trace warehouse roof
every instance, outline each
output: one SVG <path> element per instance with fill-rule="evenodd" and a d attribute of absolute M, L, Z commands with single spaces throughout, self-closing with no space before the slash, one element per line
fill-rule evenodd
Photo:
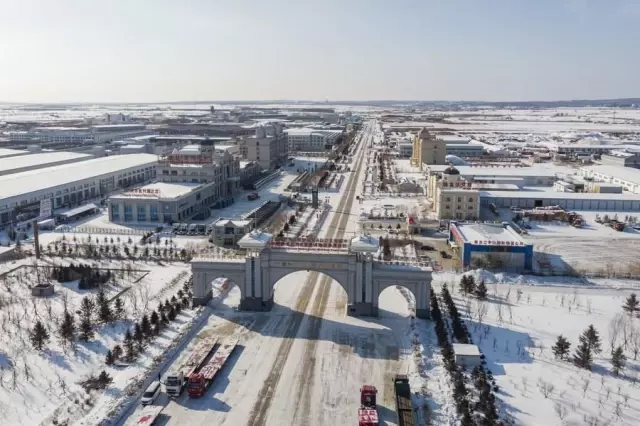
<path fill-rule="evenodd" d="M 509 227 L 502 224 L 484 223 L 457 223 L 452 224 L 460 233 L 466 242 L 485 241 L 498 241 L 519 243 L 523 241 L 518 234 Z"/>
<path fill-rule="evenodd" d="M 456 166 L 456 167 L 462 176 L 507 176 L 522 177 L 526 176 L 543 177 L 553 177 L 560 173 L 566 173 L 569 171 L 558 168 L 536 167 L 506 167 Z M 427 165 L 431 173 L 441 173 L 450 166 L 447 165 Z"/>
<path fill-rule="evenodd" d="M 67 161 L 78 161 L 81 159 L 88 159 L 93 157 L 91 155 L 79 153 L 58 151 L 47 152 L 24 155 L 6 158 L 0 158 L 0 172 L 9 172 L 12 170 L 17 170 L 36 167 L 40 169 L 47 167 L 47 164 L 55 163 L 59 163 Z"/>
<path fill-rule="evenodd" d="M 133 198 L 156 199 L 172 199 L 181 197 L 188 194 L 197 188 L 204 185 L 200 183 L 182 182 L 178 183 L 156 182 L 139 187 L 131 189 L 127 191 L 110 197 L 112 199 L 128 199 Z"/>
<path fill-rule="evenodd" d="M 640 185 L 640 170 L 628 167 L 621 167 L 606 165 L 596 165 L 594 166 L 586 166 L 581 168 L 581 170 L 593 172 L 598 173 L 622 180 L 635 183 Z"/>
<path fill-rule="evenodd" d="M 0 199 L 10 198 L 71 183 L 114 173 L 126 169 L 148 165 L 156 165 L 157 157 L 151 154 L 130 154 L 92 159 L 75 163 L 61 165 L 2 176 L 0 176 Z"/>
<path fill-rule="evenodd" d="M 21 155 L 28 154 L 29 152 L 25 150 L 19 150 L 3 148 L 0 148 L 0 158 L 3 157 L 7 157 Z"/>
<path fill-rule="evenodd" d="M 577 199 L 601 200 L 622 201 L 627 200 L 632 201 L 636 201 L 640 200 L 640 195 L 627 192 L 621 193 L 587 193 L 559 192 L 555 191 L 550 188 L 540 188 L 536 187 L 534 191 L 533 189 L 518 191 L 480 191 L 480 198 L 491 198 L 546 199 L 556 200 Z"/>

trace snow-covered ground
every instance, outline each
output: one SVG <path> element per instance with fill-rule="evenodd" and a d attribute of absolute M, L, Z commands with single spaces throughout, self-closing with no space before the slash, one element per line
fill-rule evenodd
<path fill-rule="evenodd" d="M 442 283 L 447 282 L 463 316 L 467 316 L 467 324 L 474 342 L 479 345 L 501 390 L 497 394 L 505 411 L 521 425 L 578 425 L 593 424 L 595 418 L 599 424 L 635 425 L 640 414 L 640 389 L 638 385 L 640 362 L 633 359 L 634 335 L 640 332 L 640 320 L 623 316 L 622 306 L 629 293 L 627 281 L 601 280 L 561 279 L 519 276 L 495 275 L 482 271 L 474 271 L 477 284 L 482 278 L 488 282 L 489 296 L 485 303 L 458 294 L 459 275 L 444 273 L 436 277 L 434 289 L 438 292 Z M 591 323 L 599 333 L 602 343 L 602 353 L 595 356 L 592 371 L 578 368 L 566 361 L 555 360 L 551 349 L 558 335 L 563 334 L 571 343 L 571 354 L 577 345 L 579 336 Z M 622 315 L 627 330 L 627 344 L 625 350 L 628 360 L 626 368 L 618 378 L 611 373 L 610 353 L 611 339 L 617 334 L 614 345 L 624 345 L 624 329 L 619 325 L 614 333 L 610 323 L 618 315 Z M 545 397 L 540 389 L 551 384 L 552 391 Z M 561 421 L 558 412 L 566 413 Z"/>

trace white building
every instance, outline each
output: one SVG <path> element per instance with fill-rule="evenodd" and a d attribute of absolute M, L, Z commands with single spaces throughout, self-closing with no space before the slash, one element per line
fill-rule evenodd
<path fill-rule="evenodd" d="M 337 142 L 342 135 L 342 130 L 322 130 L 310 128 L 292 128 L 285 130 L 287 137 L 289 152 L 315 152 L 330 151 Z"/>
<path fill-rule="evenodd" d="M 14 221 L 22 213 L 37 215 L 42 200 L 51 200 L 54 209 L 79 204 L 87 199 L 106 195 L 115 190 L 151 180 L 156 176 L 157 157 L 149 154 L 132 154 L 128 155 L 105 157 L 13 174 L 0 176 L 0 227 Z"/>
<path fill-rule="evenodd" d="M 145 124 L 107 124 L 105 125 L 96 125 L 89 127 L 36 127 L 28 131 L 21 131 L 7 132 L 11 142 L 36 142 L 41 143 L 96 144 L 109 142 L 138 136 L 149 135 L 153 133 L 147 129 Z"/>
<path fill-rule="evenodd" d="M 241 154 L 246 160 L 258 163 L 264 170 L 272 170 L 285 163 L 288 157 L 288 151 L 287 138 L 281 123 L 277 122 L 265 122 L 255 126 L 255 131 L 253 135 L 241 137 L 238 142 Z"/>
<path fill-rule="evenodd" d="M 93 158 L 91 155 L 73 152 L 55 151 L 50 151 L 12 157 L 0 158 L 0 176 L 12 174 L 61 165 L 84 161 Z"/>
<path fill-rule="evenodd" d="M 640 194 L 640 170 L 628 167 L 620 167 L 608 165 L 598 165 L 594 166 L 589 166 L 581 167 L 579 171 L 579 175 L 596 181 L 616 184 L 620 185 L 627 191 Z"/>
<path fill-rule="evenodd" d="M 477 345 L 472 344 L 468 344 L 452 343 L 456 363 L 466 369 L 470 370 L 474 367 L 481 364 L 481 353 Z"/>

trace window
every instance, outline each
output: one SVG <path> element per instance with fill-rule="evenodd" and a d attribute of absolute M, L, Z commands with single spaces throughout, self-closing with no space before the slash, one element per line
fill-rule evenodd
<path fill-rule="evenodd" d="M 156 204 L 150 206 L 150 220 L 153 221 L 157 221 L 158 219 L 158 208 Z"/>
<path fill-rule="evenodd" d="M 469 197 L 468 202 L 472 203 L 474 200 L 472 197 Z"/>
<path fill-rule="evenodd" d="M 462 202 L 462 197 L 458 197 L 458 201 L 457 199 L 458 203 Z"/>
<path fill-rule="evenodd" d="M 115 204 L 112 204 L 111 207 L 112 220 L 119 220 L 119 205 Z"/>
<path fill-rule="evenodd" d="M 137 220 L 140 221 L 146 221 L 146 206 L 144 205 L 138 205 L 137 208 Z"/>
<path fill-rule="evenodd" d="M 446 197 L 446 201 L 449 202 L 451 201 L 451 197 Z"/>
<path fill-rule="evenodd" d="M 469 207 L 468 205 L 468 210 L 472 210 L 473 208 L 474 207 L 470 205 Z"/>
<path fill-rule="evenodd" d="M 450 205 L 446 204 L 448 205 L 445 205 L 445 209 L 448 210 L 450 209 Z"/>
<path fill-rule="evenodd" d="M 457 207 L 457 210 L 459 210 L 463 207 L 461 205 L 457 205 L 456 209 Z"/>
<path fill-rule="evenodd" d="M 131 205 L 124 204 L 124 219 L 125 221 L 129 221 L 133 220 L 133 209 Z"/>

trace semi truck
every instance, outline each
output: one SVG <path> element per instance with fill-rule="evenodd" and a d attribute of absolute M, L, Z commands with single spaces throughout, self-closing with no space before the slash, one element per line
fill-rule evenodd
<path fill-rule="evenodd" d="M 185 362 L 179 369 L 169 372 L 165 377 L 165 389 L 167 394 L 171 397 L 177 397 L 181 394 L 182 390 L 191 376 L 201 369 L 206 360 L 214 349 L 217 343 L 218 339 L 216 338 L 212 340 L 203 341 L 193 352 Z"/>
<path fill-rule="evenodd" d="M 358 412 L 359 426 L 379 426 L 379 422 L 378 415 L 376 398 L 377 394 L 377 387 L 370 385 L 363 385 L 360 390 L 361 396 L 361 403 Z"/>
<path fill-rule="evenodd" d="M 396 375 L 393 380 L 394 382 L 394 386 L 396 405 L 396 409 L 398 420 L 398 426 L 414 426 L 414 414 L 411 399 L 411 394 L 409 380 L 406 375 Z"/>
<path fill-rule="evenodd" d="M 201 368 L 196 372 L 190 375 L 188 379 L 187 392 L 190 397 L 202 397 L 210 385 L 214 380 L 216 375 L 223 367 L 233 352 L 238 342 L 237 340 L 232 340 L 220 345 L 220 346 L 211 359 Z"/>
<path fill-rule="evenodd" d="M 164 408 L 164 406 L 151 405 L 145 407 L 138 412 L 133 414 L 125 424 L 125 426 L 151 426 L 153 425 Z"/>

